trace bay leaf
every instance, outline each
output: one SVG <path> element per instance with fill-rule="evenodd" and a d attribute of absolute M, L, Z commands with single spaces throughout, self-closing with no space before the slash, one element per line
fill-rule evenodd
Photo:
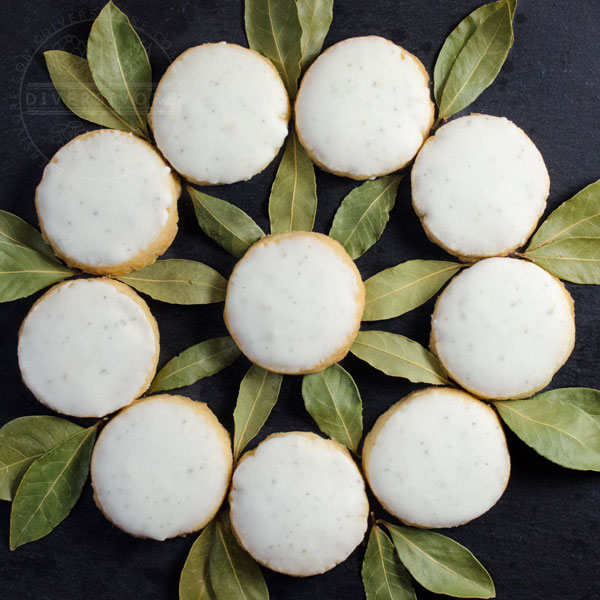
<path fill-rule="evenodd" d="M 365 281 L 366 300 L 362 321 L 368 321 L 392 318 L 406 313 L 421 305 L 434 296 L 447 281 L 463 267 L 459 263 L 429 260 L 411 260 L 380 272 Z"/>
<path fill-rule="evenodd" d="M 74 272 L 46 254 L 41 253 L 28 247 L 0 240 L 0 302 L 6 302 L 26 297 L 48 286 L 72 276 Z"/>
<path fill-rule="evenodd" d="M 32 463 L 21 480 L 13 500 L 10 524 L 10 550 L 20 546 L 44 537 L 66 518 L 79 498 L 88 475 L 92 450 L 96 438 L 97 424 L 89 428 L 78 431 L 60 443 L 49 452 Z"/>
<path fill-rule="evenodd" d="M 256 365 L 252 365 L 242 380 L 239 390 L 236 406 L 233 413 L 234 421 L 234 439 L 233 443 L 234 459 L 236 460 L 249 442 L 257 435 L 269 416 L 278 399 L 283 375 L 268 371 Z"/>
<path fill-rule="evenodd" d="M 439 361 L 432 353 L 416 342 L 398 334 L 381 331 L 360 331 L 350 349 L 350 352 L 373 367 L 391 376 L 405 378 L 412 382 L 420 382 L 438 385 L 449 385 L 447 374 Z"/>
<path fill-rule="evenodd" d="M 0 242 L 9 243 L 29 248 L 47 256 L 51 258 L 55 258 L 52 250 L 44 241 L 41 234 L 38 230 L 16 215 L 2 210 L 0 210 Z"/>
<path fill-rule="evenodd" d="M 292 100 L 295 96 L 301 69 L 300 65 L 302 58 L 301 39 L 303 34 L 295 2 L 287 0 L 245 0 L 245 9 L 244 16 L 246 33 L 250 48 L 270 59 L 277 69 Z"/>
<path fill-rule="evenodd" d="M 425 588 L 435 593 L 462 598 L 495 598 L 495 587 L 488 572 L 469 550 L 450 538 L 431 531 L 384 523 L 390 533 L 400 560 L 414 578 Z"/>
<path fill-rule="evenodd" d="M 587 388 L 561 388 L 535 395 L 536 399 L 561 404 L 576 406 L 585 412 L 600 421 L 600 391 L 595 389 Z"/>
<path fill-rule="evenodd" d="M 362 402 L 359 391 L 351 375 L 338 364 L 334 364 L 324 370 L 316 373 L 304 375 L 302 383 L 302 395 L 307 410 L 319 427 L 322 432 L 355 452 L 360 442 L 363 427 L 362 418 Z"/>
<path fill-rule="evenodd" d="M 12 500 L 19 484 L 26 471 L 33 462 L 44 455 L 67 438 L 83 428 L 67 420 L 51 416 L 27 416 L 15 419 L 4 425 L 0 430 L 0 500 Z"/>
<path fill-rule="evenodd" d="M 268 600 L 269 594 L 265 581 L 259 566 L 247 552 L 240 547 L 231 530 L 228 518 L 223 518 L 216 521 L 215 539 L 209 562 L 209 574 L 212 587 L 217 600 Z"/>
<path fill-rule="evenodd" d="M 271 226 L 271 233 L 279 233 L 291 231 L 309 231 L 313 229 L 317 206 L 317 199 L 315 173 L 313 164 L 306 151 L 299 142 L 293 127 L 287 141 L 283 157 L 277 171 L 271 190 L 269 201 L 269 214 Z"/>
<path fill-rule="evenodd" d="M 301 66 L 302 70 L 307 69 L 314 60 L 320 53 L 326 36 L 329 30 L 333 16 L 333 0 L 297 0 L 296 3 L 300 22 L 302 30 L 301 45 Z"/>
<path fill-rule="evenodd" d="M 503 421 L 520 439 L 550 461 L 571 469 L 600 471 L 600 421 L 577 405 L 548 401 L 543 394 L 526 400 L 499 401 L 494 403 Z"/>
<path fill-rule="evenodd" d="M 209 580 L 209 561 L 210 555 L 214 542 L 216 524 L 212 520 L 203 530 L 192 546 L 189 553 L 180 576 L 179 589 L 179 600 L 214 600 L 215 597 L 212 591 Z"/>
<path fill-rule="evenodd" d="M 389 214 L 395 203 L 398 186 L 403 176 L 391 175 L 366 182 L 352 190 L 343 200 L 335 215 L 329 236 L 341 243 L 352 259 L 356 259 L 366 252 L 381 236 L 389 219 Z"/>
<path fill-rule="evenodd" d="M 201 192 L 188 185 L 188 191 L 192 200 L 198 222 L 204 233 L 231 254 L 237 257 L 243 256 L 249 247 L 265 235 L 261 228 L 242 210 L 228 202 Z"/>
<path fill-rule="evenodd" d="M 109 1 L 101 11 L 92 26 L 88 40 L 87 54 L 90 71 L 97 88 L 112 107 L 135 130 L 140 130 L 147 138 L 147 116 L 152 88 L 152 73 L 147 53 L 138 35 L 132 26 L 127 16 Z"/>
<path fill-rule="evenodd" d="M 77 116 L 90 122 L 110 128 L 130 132 L 132 128 L 108 103 L 101 94 L 94 82 L 86 59 L 60 50 L 53 50 L 44 52 L 45 61 L 53 84 L 65 105 Z"/>
<path fill-rule="evenodd" d="M 514 38 L 513 34 L 511 12 L 509 4 L 505 0 L 498 9 L 490 14 L 480 23 L 461 49 L 451 68 L 441 94 L 439 105 L 439 118 L 448 118 L 468 106 L 494 81 L 506 59 Z"/>
<path fill-rule="evenodd" d="M 227 282 L 216 270 L 200 262 L 181 259 L 159 260 L 146 267 L 118 277 L 119 280 L 159 301 L 181 305 L 206 304 L 224 301 L 226 296 Z"/>
<path fill-rule="evenodd" d="M 221 371 L 235 361 L 242 354 L 230 336 L 210 339 L 190 347 L 168 362 L 156 375 L 148 391 L 152 393 L 186 386 L 194 383 L 203 378 L 211 376 Z"/>
<path fill-rule="evenodd" d="M 374 525 L 371 530 L 362 566 L 362 580 L 367 600 L 416 600 L 414 589 L 408 573 L 401 563 L 397 555 L 393 544 L 385 532 L 378 525 Z"/>

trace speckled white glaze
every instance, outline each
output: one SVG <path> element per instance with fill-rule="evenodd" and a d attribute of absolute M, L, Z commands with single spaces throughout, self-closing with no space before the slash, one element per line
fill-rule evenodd
<path fill-rule="evenodd" d="M 230 495 L 231 521 L 237 537 L 245 548 L 256 560 L 274 570 L 293 575 L 305 576 L 325 572 L 344 560 L 362 540 L 367 527 L 368 503 L 361 474 L 345 449 L 340 444 L 309 433 L 292 432 L 272 435 L 261 443 L 254 452 L 246 455 L 234 472 Z"/>
<path fill-rule="evenodd" d="M 568 358 L 573 348 L 575 331 L 572 299 L 562 284 L 543 269 L 529 262 L 510 258 L 488 258 L 477 263 L 456 276 L 439 297 L 432 319 L 432 346 L 450 375 L 463 387 L 480 397 L 496 399 L 525 397 L 547 385 L 554 374 Z"/>
<path fill-rule="evenodd" d="M 446 388 L 429 388 L 411 394 L 393 406 L 380 417 L 371 433 L 366 437 L 363 455 L 364 472 L 371 488 L 386 509 L 406 523 L 426 527 L 451 527 L 468 522 L 490 509 L 500 498 L 507 484 L 510 472 L 510 460 L 503 431 L 497 416 L 488 405 L 463 392 Z"/>
<path fill-rule="evenodd" d="M 19 365 L 24 382 L 40 402 L 59 412 L 80 417 L 101 417 L 129 404 L 145 390 L 155 372 L 158 355 L 158 334 L 154 320 L 143 300 L 125 285 L 102 279 L 79 279 L 54 286 L 36 302 L 24 321 L 19 335 L 18 350 Z"/>
<path fill-rule="evenodd" d="M 549 177 L 543 158 L 534 144 L 523 131 L 506 118 L 475 114 L 453 120 L 442 127 L 427 141 L 418 155 L 412 170 L 412 194 L 414 207 L 431 238 L 455 255 L 469 257 L 483 257 L 503 255 L 524 244 L 534 229 L 545 208 L 549 189 Z"/>
<path fill-rule="evenodd" d="M 205 184 L 219 184 L 247 180 L 267 166 L 275 157 L 287 134 L 289 103 L 285 87 L 273 65 L 264 57 L 238 45 L 223 42 L 192 47 L 182 54 L 172 63 L 159 83 L 152 106 L 151 122 L 158 147 L 176 170 L 195 182 Z"/>
<path fill-rule="evenodd" d="M 428 74 L 418 59 L 390 41 L 378 36 L 366 36 L 347 39 L 332 46 L 317 59 L 304 76 L 295 107 L 297 130 L 302 143 L 316 161 L 327 170 L 359 179 L 371 178 L 397 170 L 413 158 L 431 127 L 433 119 L 433 107 L 430 99 Z"/>
<path fill-rule="evenodd" d="M 136 536 L 161 540 L 200 529 L 214 516 L 223 501 L 229 482 L 232 465 L 232 456 L 229 435 L 206 405 L 181 396 L 160 395 L 142 399 L 124 410 L 105 426 L 95 446 L 91 464 L 91 474 L 96 502 L 108 519 L 122 529 Z"/>

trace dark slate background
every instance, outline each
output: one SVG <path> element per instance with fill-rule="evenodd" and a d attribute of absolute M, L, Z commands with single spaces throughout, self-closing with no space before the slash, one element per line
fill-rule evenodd
<path fill-rule="evenodd" d="M 525 129 L 543 154 L 552 180 L 549 211 L 600 176 L 600 76 L 600 3 L 595 0 L 520 0 L 515 21 L 515 44 L 497 81 L 472 106 L 473 111 L 506 116 Z M 591 600 L 600 597 L 599 507 L 600 489 L 598 474 L 565 470 L 546 461 L 508 433 L 513 469 L 508 490 L 495 508 L 471 524 L 449 531 L 450 535 L 470 548 L 492 573 L 501 600 Z M 4 0 L 0 20 L 0 206 L 35 224 L 34 191 L 48 158 L 69 139 L 92 126 L 69 114 L 56 99 L 43 64 L 42 51 L 53 47 L 83 54 L 90 24 L 104 0 Z M 0 503 L 0 598 L 13 600 L 116 599 L 174 600 L 177 596 L 178 576 L 194 537 L 158 542 L 131 538 L 108 523 L 94 506 L 89 484 L 71 516 L 46 538 L 10 553 L 8 549 L 9 503 Z M 416 54 L 431 73 L 442 41 L 459 20 L 481 3 L 477 0 L 336 0 L 334 20 L 325 46 L 351 36 L 374 34 L 385 36 Z M 149 51 L 156 82 L 170 61 L 188 47 L 204 42 L 225 40 L 245 45 L 242 4 L 239 0 L 177 0 L 151 3 L 140 0 L 121 0 L 117 3 L 132 19 Z M 380 242 L 357 261 L 364 278 L 410 258 L 448 259 L 448 255 L 427 241 L 411 208 L 409 182 L 403 183 L 389 224 Z M 595 287 L 568 285 L 576 303 L 577 339 L 574 354 L 552 382 L 552 387 L 580 386 L 599 387 L 600 294 Z M 34 298 L 29 298 L 1 306 L 0 424 L 21 415 L 46 414 L 20 381 L 16 355 L 17 331 Z M 161 364 L 193 343 L 226 333 L 221 314 L 222 306 L 178 307 L 148 301 L 158 321 L 162 337 Z M 359 547 L 346 562 L 325 575 L 299 580 L 265 571 L 272 599 L 362 599 L 360 568 L 363 550 Z M 363 396 L 365 432 L 385 409 L 417 386 L 387 377 L 350 356 L 343 364 L 354 376 Z M 199 232 L 188 197 L 180 200 L 180 232 L 166 256 L 202 260 L 228 276 L 235 260 Z M 249 364 L 241 359 L 224 372 L 182 391 L 195 399 L 206 401 L 230 431 L 237 387 Z M 275 169 L 273 165 L 249 182 L 208 190 L 241 206 L 267 231 L 267 197 Z M 259 439 L 275 431 L 316 429 L 302 406 L 299 377 L 285 377 L 280 399 Z M 317 176 L 320 201 L 315 230 L 327 233 L 338 203 L 356 183 L 320 172 Z M 401 333 L 427 344 L 432 302 L 395 320 L 365 325 Z M 417 596 L 423 600 L 435 597 L 419 587 Z"/>

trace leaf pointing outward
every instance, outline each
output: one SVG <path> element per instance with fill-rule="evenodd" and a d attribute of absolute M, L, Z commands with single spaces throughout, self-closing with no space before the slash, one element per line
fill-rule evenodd
<path fill-rule="evenodd" d="M 212 591 L 209 580 L 209 561 L 214 541 L 216 525 L 213 520 L 204 529 L 192 546 L 189 553 L 180 576 L 179 591 L 179 600 L 213 600 L 215 597 Z"/>
<path fill-rule="evenodd" d="M 392 175 L 365 182 L 350 192 L 342 202 L 335 215 L 329 235 L 340 243 L 352 258 L 356 259 L 366 252 L 381 236 L 389 219 L 389 214 L 394 205 L 398 187 L 402 177 Z"/>
<path fill-rule="evenodd" d="M 411 574 L 421 585 L 432 592 L 462 598 L 495 598 L 495 590 L 493 582 L 488 572 L 468 549 L 447 537 L 431 531 L 400 526 L 384 523 L 390 533 L 400 559 Z"/>
<path fill-rule="evenodd" d="M 575 406 L 600 421 L 600 390 L 588 388 L 561 388 L 539 394 L 535 397 L 540 401 L 553 402 L 566 405 Z"/>
<path fill-rule="evenodd" d="M 116 112 L 126 120 L 134 130 L 140 130 L 147 137 L 147 115 L 152 88 L 152 77 L 150 63 L 145 49 L 138 35 L 131 25 L 127 16 L 109 1 L 99 14 L 92 26 L 88 41 L 87 53 L 90 70 L 96 86 Z"/>
<path fill-rule="evenodd" d="M 301 40 L 303 35 L 295 2 L 288 0 L 245 0 L 245 28 L 250 48 L 262 54 L 273 62 L 279 73 L 291 98 L 295 97 L 297 89 L 297 84 L 301 69 L 300 65 L 302 57 Z"/>
<path fill-rule="evenodd" d="M 44 241 L 40 232 L 21 218 L 11 213 L 0 210 L 0 243 L 8 243 L 32 249 L 37 251 L 51 258 L 55 258 L 52 250 Z"/>
<path fill-rule="evenodd" d="M 23 477 L 13 500 L 10 525 L 10 546 L 11 550 L 29 542 L 42 538 L 66 518 L 78 499 L 88 475 L 91 455 L 96 436 L 97 424 L 87 429 L 83 429 L 67 438 L 45 455 L 34 462 L 29 468 Z"/>
<path fill-rule="evenodd" d="M 298 14 L 302 30 L 301 47 L 302 62 L 301 63 L 302 70 L 308 68 L 313 61 L 320 53 L 333 18 L 333 0 L 296 0 Z"/>
<path fill-rule="evenodd" d="M 356 451 L 362 436 L 362 402 L 359 391 L 351 375 L 339 365 L 335 364 L 322 371 L 303 376 L 302 385 L 302 394 L 306 408 L 319 427 L 324 433 L 352 450 Z"/>

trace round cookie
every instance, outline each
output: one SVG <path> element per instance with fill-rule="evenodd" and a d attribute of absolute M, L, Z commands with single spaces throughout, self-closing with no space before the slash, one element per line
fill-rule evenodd
<path fill-rule="evenodd" d="M 36 191 L 36 207 L 42 234 L 57 255 L 70 266 L 94 274 L 119 275 L 152 263 L 170 246 L 177 232 L 177 200 L 181 191 L 178 179 L 151 145 L 130 133 L 107 129 L 102 129 L 83 134 L 73 139 L 59 150 L 46 167 Z"/>
<path fill-rule="evenodd" d="M 546 386 L 572 353 L 575 336 L 574 309 L 573 300 L 562 283 L 543 269 L 527 261 L 509 258 L 489 258 L 476 263 L 455 277 L 438 298 L 432 318 L 431 346 L 452 378 L 477 397 L 492 399 L 506 399 L 527 397 Z"/>
<path fill-rule="evenodd" d="M 171 64 L 161 79 L 155 94 L 149 119 L 158 147 L 176 170 L 192 182 L 203 185 L 232 183 L 249 179 L 264 169 L 275 158 L 285 139 L 290 112 L 289 100 L 283 83 L 273 64 L 260 54 L 237 45 L 222 42 L 205 44 L 188 49 Z"/>
<path fill-rule="evenodd" d="M 362 476 L 346 448 L 338 443 L 307 432 L 291 432 L 271 435 L 250 452 L 245 453 L 234 471 L 229 499 L 232 529 L 241 545 L 261 564 L 273 570 L 293 576 L 308 576 L 323 573 L 345 560 L 363 539 L 367 526 L 369 507 Z"/>
<path fill-rule="evenodd" d="M 360 180 L 372 178 L 393 172 L 405 166 L 417 153 L 433 124 L 434 107 L 430 98 L 428 73 L 416 57 L 387 39 L 376 36 L 365 36 L 344 40 L 332 46 L 315 60 L 303 78 L 295 105 L 296 128 L 300 141 L 316 164 L 327 171 Z"/>
<path fill-rule="evenodd" d="M 24 383 L 39 401 L 58 412 L 79 417 L 103 417 L 129 404 L 146 390 L 155 375 L 159 352 L 159 335 L 157 325 L 146 304 L 131 288 L 117 281 L 101 278 L 72 280 L 55 285 L 35 302 L 19 330 L 18 351 L 19 366 Z"/>
<path fill-rule="evenodd" d="M 340 360 L 346 355 L 358 332 L 364 307 L 364 285 L 355 264 L 339 243 L 325 235 L 308 232 L 288 232 L 264 237 L 252 246 L 234 268 L 228 284 L 224 316 L 227 328 L 241 350 L 251 361 L 270 371 L 292 374 L 317 372 Z"/>
<path fill-rule="evenodd" d="M 532 233 L 545 208 L 550 184 L 548 173 L 542 156 L 528 136 L 509 119 L 479 114 L 473 114 L 448 122 L 426 141 L 416 158 L 411 174 L 413 206 L 429 238 L 450 253 L 468 261 L 481 257 L 502 256 L 523 245 Z"/>
<path fill-rule="evenodd" d="M 503 431 L 495 411 L 488 405 L 459 390 L 447 388 L 428 388 L 410 394 L 387 410 L 377 421 L 371 432 L 366 436 L 363 449 L 363 471 L 373 492 L 386 510 L 408 525 L 437 528 L 454 527 L 465 523 L 483 514 L 497 502 L 506 488 L 510 473 L 510 459 Z"/>
<path fill-rule="evenodd" d="M 135 536 L 162 540 L 199 530 L 212 519 L 223 502 L 229 483 L 232 467 L 232 456 L 230 436 L 205 403 L 196 402 L 186 397 L 164 394 L 141 399 L 124 409 L 105 426 L 94 448 L 91 463 L 91 476 L 96 504 L 106 517 L 119 528 Z"/>

